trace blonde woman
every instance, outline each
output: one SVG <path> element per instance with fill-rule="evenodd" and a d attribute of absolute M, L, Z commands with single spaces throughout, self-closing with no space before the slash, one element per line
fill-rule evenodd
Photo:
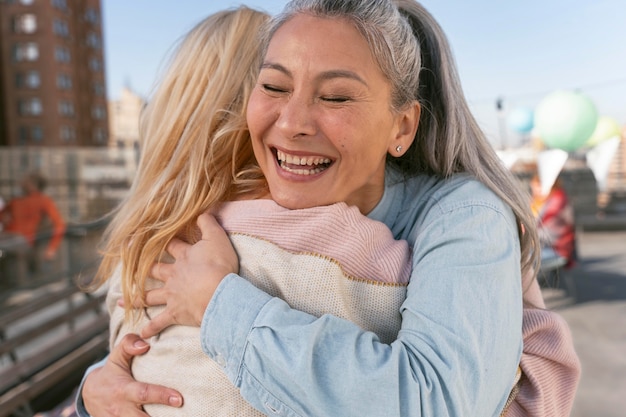
<path fill-rule="evenodd" d="M 331 313 L 346 318 L 377 334 L 387 343 L 394 339 L 400 326 L 399 308 L 406 295 L 406 285 L 410 272 L 410 255 L 406 241 L 396 241 L 385 225 L 362 216 L 358 209 L 342 203 L 300 210 L 282 208 L 268 198 L 267 188 L 254 157 L 242 116 L 259 66 L 259 31 L 268 17 L 262 13 L 243 7 L 217 13 L 200 22 L 182 41 L 154 95 L 142 115 L 142 157 L 139 170 L 128 197 L 119 207 L 105 234 L 104 258 L 98 271 L 96 285 L 109 283 L 107 302 L 111 318 L 111 348 L 118 344 L 126 333 L 139 331 L 153 317 L 161 312 L 161 308 L 131 309 L 131 300 L 145 299 L 146 289 L 159 288 L 159 283 L 147 278 L 152 260 L 165 258 L 165 245 L 177 237 L 193 242 L 199 239 L 194 232 L 197 215 L 210 210 L 218 216 L 242 259 L 241 270 L 255 285 L 316 315 Z M 150 352 L 133 360 L 132 375 L 142 382 L 166 384 L 184 394 L 184 405 L 177 409 L 151 404 L 143 406 L 151 416 L 223 415 L 260 416 L 228 381 L 219 364 L 202 354 L 198 328 L 178 326 L 152 339 Z M 287 223 L 311 234 L 307 238 L 293 238 L 284 232 Z M 298 282 L 291 279 L 294 266 L 306 271 Z M 316 289 L 325 291 L 312 298 Z M 120 298 L 128 308 L 119 307 Z"/>

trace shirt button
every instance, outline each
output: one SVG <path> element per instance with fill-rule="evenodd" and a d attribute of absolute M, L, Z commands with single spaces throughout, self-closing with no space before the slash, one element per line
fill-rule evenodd
<path fill-rule="evenodd" d="M 220 354 L 218 353 L 215 358 L 216 363 L 221 367 L 223 368 L 226 367 L 227 363 L 225 358 Z"/>

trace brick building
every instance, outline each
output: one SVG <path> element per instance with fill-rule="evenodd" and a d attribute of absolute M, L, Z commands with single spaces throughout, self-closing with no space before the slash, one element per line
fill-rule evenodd
<path fill-rule="evenodd" d="M 108 122 L 100 0 L 0 0 L 0 146 L 91 147 L 106 146 L 108 141 Z"/>

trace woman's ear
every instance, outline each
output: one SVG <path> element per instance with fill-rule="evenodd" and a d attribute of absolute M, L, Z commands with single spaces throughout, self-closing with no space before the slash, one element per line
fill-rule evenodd
<path fill-rule="evenodd" d="M 397 115 L 397 129 L 396 134 L 389 147 L 388 153 L 396 157 L 402 156 L 411 145 L 414 140 L 419 123 L 421 111 L 421 105 L 416 101 L 409 105 Z"/>

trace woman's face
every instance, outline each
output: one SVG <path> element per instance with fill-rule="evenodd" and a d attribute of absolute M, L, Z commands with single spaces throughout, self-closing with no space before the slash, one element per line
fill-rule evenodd
<path fill-rule="evenodd" d="M 401 113 L 391 111 L 391 92 L 389 83 L 374 60 L 366 41 L 354 27 L 344 20 L 318 18 L 307 15 L 297 15 L 279 28 L 272 38 L 255 87 L 250 98 L 247 111 L 247 119 L 255 155 L 268 182 L 272 197 L 278 204 L 292 209 L 331 204 L 342 201 L 358 207 L 363 214 L 371 211 L 383 196 L 385 157 L 388 152 L 398 156 L 397 145 L 407 149 L 414 137 L 420 110 L 416 105 Z"/>

